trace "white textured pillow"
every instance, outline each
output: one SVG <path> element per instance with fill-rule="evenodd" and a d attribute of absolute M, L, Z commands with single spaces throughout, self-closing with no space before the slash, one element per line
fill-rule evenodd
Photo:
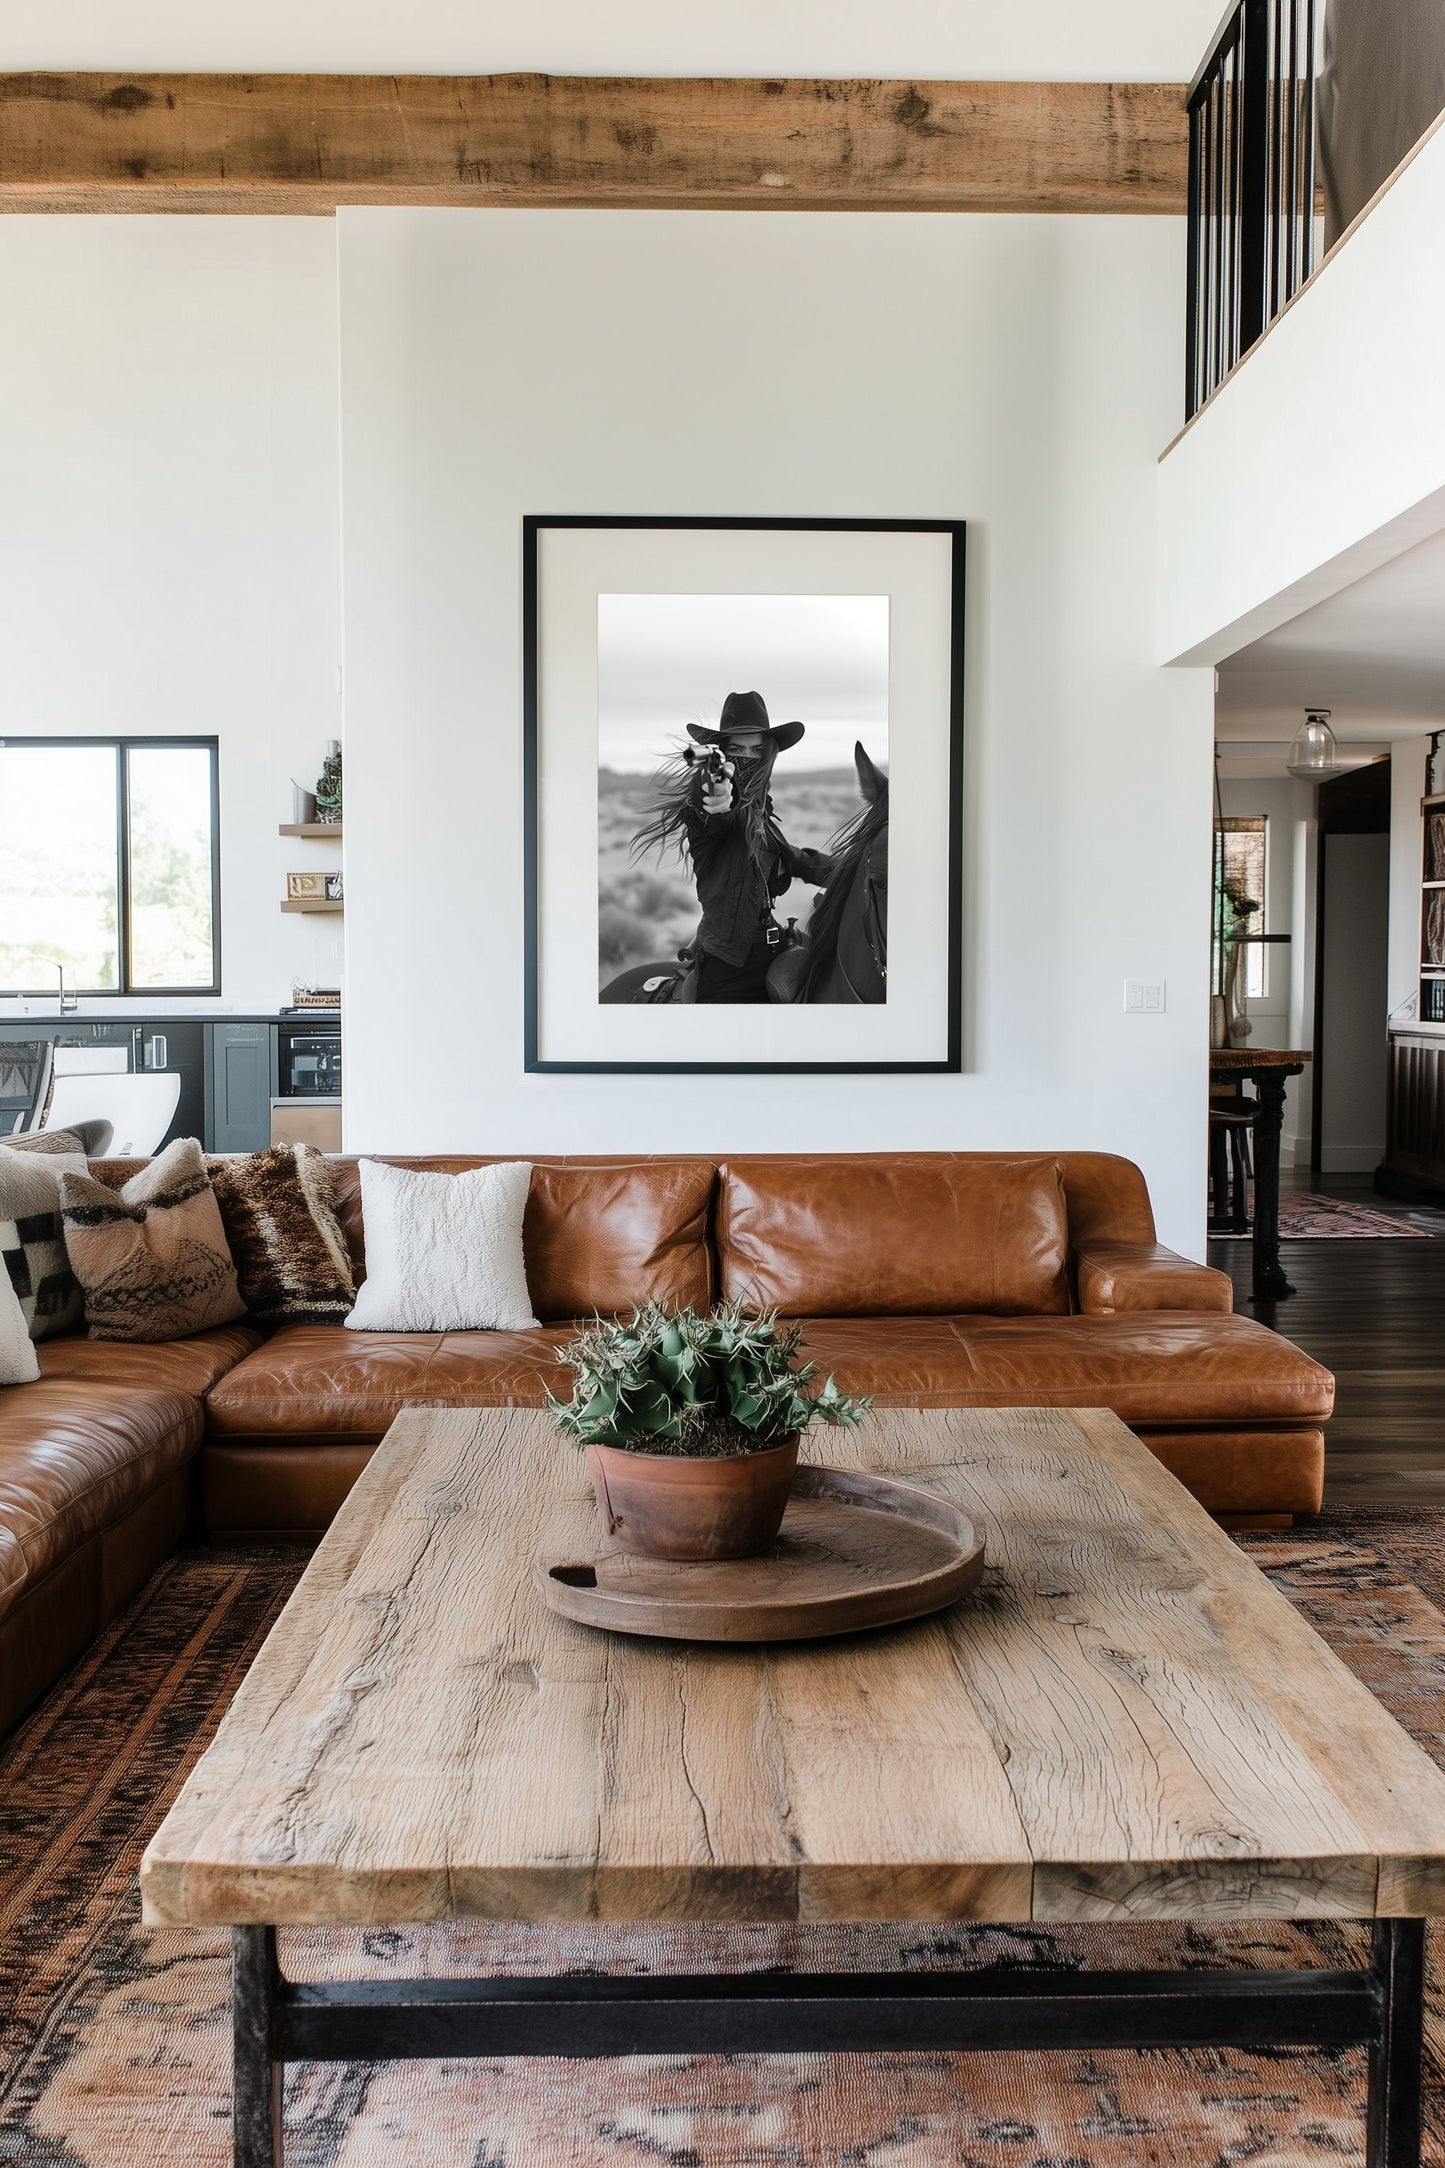
<path fill-rule="evenodd" d="M 433 1332 L 474 1329 L 519 1330 L 534 1326 L 524 1264 L 522 1230 L 532 1171 L 530 1162 L 501 1163 L 456 1174 L 414 1171 L 363 1158 L 359 1163 L 367 1272 L 346 1325 L 352 1329 Z"/>
<path fill-rule="evenodd" d="M 40 1368 L 19 1294 L 14 1286 L 4 1258 L 0 1256 L 0 1387 L 34 1381 L 40 1376 Z"/>

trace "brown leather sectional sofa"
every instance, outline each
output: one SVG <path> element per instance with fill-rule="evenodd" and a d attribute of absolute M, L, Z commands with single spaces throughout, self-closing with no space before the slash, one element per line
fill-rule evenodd
<path fill-rule="evenodd" d="M 1097 1153 L 537 1160 L 525 1230 L 529 1281 L 540 1326 L 528 1332 L 353 1333 L 340 1326 L 293 1325 L 264 1336 L 244 1324 L 155 1347 L 66 1338 L 40 1343 L 41 1381 L 0 1391 L 0 1728 L 14 1720 L 177 1546 L 192 1514 L 215 1536 L 313 1536 L 323 1529 L 400 1407 L 532 1403 L 564 1382 L 554 1349 L 574 1317 L 623 1311 L 642 1299 L 699 1304 L 738 1295 L 801 1319 L 819 1370 L 885 1404 L 1108 1406 L 1132 1427 L 1209 1509 L 1226 1517 L 1268 1518 L 1318 1510 L 1333 1379 L 1290 1343 L 1232 1310 L 1229 1279 L 1158 1246 L 1144 1177 L 1129 1161 Z M 357 1163 L 338 1161 L 341 1218 L 359 1268 L 365 1258 Z M 432 1157 L 398 1164 L 458 1171 L 484 1160 Z M 119 1183 L 136 1163 L 108 1162 L 97 1171 Z"/>

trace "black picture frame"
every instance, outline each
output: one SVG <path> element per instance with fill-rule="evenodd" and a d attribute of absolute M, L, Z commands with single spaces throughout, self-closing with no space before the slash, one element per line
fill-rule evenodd
<path fill-rule="evenodd" d="M 557 514 L 524 516 L 522 525 L 524 970 L 524 1071 L 528 1074 L 959 1074 L 962 1068 L 963 795 L 966 611 L 966 520 Z M 542 1057 L 538 1044 L 540 1007 L 539 662 L 540 596 L 539 542 L 550 529 L 626 529 L 844 533 L 931 534 L 951 539 L 949 656 L 946 1053 L 931 1060 L 598 1060 Z"/>

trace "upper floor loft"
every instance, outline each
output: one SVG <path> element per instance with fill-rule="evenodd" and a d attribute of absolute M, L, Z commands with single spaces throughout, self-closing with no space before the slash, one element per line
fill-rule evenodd
<path fill-rule="evenodd" d="M 1191 86 L 1187 258 L 1186 427 L 1160 461 L 1160 660 L 1178 663 L 1217 663 L 1445 527 L 1445 404 L 1438 392 L 1445 311 L 1445 12 L 1431 0 L 1239 0 L 1223 21 Z"/>

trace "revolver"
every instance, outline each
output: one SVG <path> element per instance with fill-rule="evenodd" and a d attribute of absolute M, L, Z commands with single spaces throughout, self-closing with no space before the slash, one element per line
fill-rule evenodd
<path fill-rule="evenodd" d="M 684 748 L 683 758 L 690 767 L 701 768 L 703 793 L 710 793 L 727 785 L 729 781 L 726 758 L 721 747 L 714 746 L 703 749 L 690 745 Z"/>

